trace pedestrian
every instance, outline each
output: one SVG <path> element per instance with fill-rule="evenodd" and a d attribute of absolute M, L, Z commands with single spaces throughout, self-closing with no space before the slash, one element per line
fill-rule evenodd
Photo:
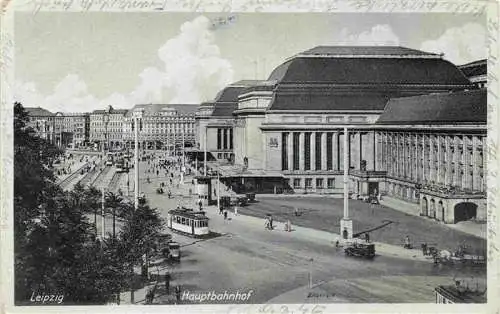
<path fill-rule="evenodd" d="M 234 207 L 234 211 L 236 217 L 238 214 L 238 206 L 236 205 Z"/>
<path fill-rule="evenodd" d="M 219 208 L 219 214 L 223 214 L 223 207 L 222 204 Z"/>
<path fill-rule="evenodd" d="M 180 302 L 181 298 L 181 289 L 179 285 L 177 285 L 175 289 L 176 298 L 177 302 Z"/>
<path fill-rule="evenodd" d="M 295 206 L 294 211 L 295 216 L 299 216 L 299 214 L 298 207 L 296 207 Z"/>
<path fill-rule="evenodd" d="M 199 205 L 199 209 L 201 212 L 203 203 L 201 199 L 201 197 L 198 203 Z"/>
<path fill-rule="evenodd" d="M 408 235 L 405 237 L 405 241 L 404 248 L 409 249 L 411 249 L 411 245 L 409 236 Z"/>
<path fill-rule="evenodd" d="M 272 231 L 273 228 L 273 220 L 272 215 L 269 219 L 269 226 Z"/>
<path fill-rule="evenodd" d="M 227 220 L 228 214 L 227 210 L 224 210 L 224 220 Z"/>
<path fill-rule="evenodd" d="M 365 233 L 365 240 L 368 244 L 370 242 L 370 238 L 368 233 Z"/>
<path fill-rule="evenodd" d="M 428 255 L 427 250 L 427 243 L 423 243 L 422 246 L 422 251 L 424 256 L 427 256 Z"/>

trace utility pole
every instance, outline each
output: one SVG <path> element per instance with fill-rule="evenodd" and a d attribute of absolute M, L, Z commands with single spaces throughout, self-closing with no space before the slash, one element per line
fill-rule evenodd
<path fill-rule="evenodd" d="M 220 210 L 220 172 L 219 174 L 220 170 L 221 169 L 217 169 L 217 181 L 218 179 L 217 184 L 217 209 Z"/>
<path fill-rule="evenodd" d="M 340 235 L 343 240 L 351 240 L 353 236 L 353 223 L 349 216 L 349 210 L 348 206 L 349 202 L 348 200 L 349 196 L 349 153 L 348 151 L 349 147 L 348 143 L 349 139 L 349 135 L 347 127 L 344 127 L 344 152 L 343 156 L 344 170 L 343 182 L 344 188 L 344 215 L 340 222 Z"/>
<path fill-rule="evenodd" d="M 206 126 L 205 129 L 204 146 L 204 175 L 206 178 L 207 174 L 207 142 L 208 126 Z"/>
<path fill-rule="evenodd" d="M 102 187 L 102 197 L 101 216 L 101 225 L 102 223 L 101 230 L 101 235 L 102 241 L 104 240 L 105 236 L 105 189 L 106 188 Z"/>

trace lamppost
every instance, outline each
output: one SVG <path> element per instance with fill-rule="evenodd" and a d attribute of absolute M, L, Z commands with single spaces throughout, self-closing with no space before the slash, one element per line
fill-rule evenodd
<path fill-rule="evenodd" d="M 340 233 L 343 240 L 351 240 L 353 235 L 353 223 L 349 216 L 348 203 L 349 203 L 348 199 L 349 195 L 349 176 L 348 172 L 349 166 L 349 158 L 348 147 L 349 147 L 348 143 L 349 135 L 347 127 L 344 127 L 344 151 L 343 158 L 344 174 L 343 178 L 344 192 L 344 210 L 343 217 L 340 222 Z"/>
<path fill-rule="evenodd" d="M 312 282 L 313 282 L 312 278 L 313 262 L 314 261 L 312 257 L 311 259 L 309 259 L 309 287 L 311 290 L 313 285 Z"/>
<path fill-rule="evenodd" d="M 101 215 L 101 239 L 104 240 L 105 236 L 105 189 L 103 186 L 102 190 Z"/>
<path fill-rule="evenodd" d="M 204 146 L 204 175 L 206 178 L 207 174 L 207 142 L 208 128 L 208 124 L 205 128 Z"/>
<path fill-rule="evenodd" d="M 134 199 L 134 209 L 136 210 L 138 209 L 139 201 L 139 155 L 138 140 L 138 136 L 139 128 L 143 129 L 142 128 L 142 123 L 139 123 L 139 121 L 142 117 L 142 113 L 141 111 L 137 111 L 133 113 L 134 125 L 133 123 L 135 137 L 135 141 L 134 168 L 134 177 L 135 175 L 134 190 L 135 194 Z"/>
<path fill-rule="evenodd" d="M 220 210 L 220 168 L 218 168 L 217 171 L 217 209 Z"/>

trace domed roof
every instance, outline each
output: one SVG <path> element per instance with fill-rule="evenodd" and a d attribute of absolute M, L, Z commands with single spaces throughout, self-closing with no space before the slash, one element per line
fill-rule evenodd
<path fill-rule="evenodd" d="M 439 55 L 402 47 L 382 46 L 369 47 L 357 46 L 319 46 L 294 56 L 276 68 L 270 75 L 268 80 L 277 82 L 274 96 L 269 108 L 275 110 L 383 110 L 385 103 L 389 98 L 465 89 L 474 87 L 457 66 L 445 60 Z"/>
<path fill-rule="evenodd" d="M 335 84 L 374 84 L 379 85 L 383 84 L 444 85 L 469 85 L 470 83 L 463 73 L 454 65 L 437 55 L 400 47 L 317 47 L 293 57 L 276 68 L 269 76 L 269 80 L 276 80 L 282 83 L 312 83 Z"/>

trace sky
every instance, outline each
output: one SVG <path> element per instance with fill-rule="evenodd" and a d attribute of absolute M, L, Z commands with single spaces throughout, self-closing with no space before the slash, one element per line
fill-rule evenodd
<path fill-rule="evenodd" d="M 458 65 L 487 58 L 485 17 L 480 15 L 437 13 L 362 13 L 234 13 L 230 14 L 170 13 L 112 13 L 98 12 L 76 13 L 40 12 L 36 14 L 17 12 L 14 21 L 15 57 L 15 99 L 27 106 L 40 106 L 52 111 L 75 112 L 91 111 L 111 105 L 115 108 L 129 108 L 138 103 L 199 103 L 212 100 L 219 91 L 230 83 L 244 79 L 266 79 L 274 68 L 293 55 L 320 45 L 384 45 L 401 46 L 444 54 L 444 58 Z"/>

